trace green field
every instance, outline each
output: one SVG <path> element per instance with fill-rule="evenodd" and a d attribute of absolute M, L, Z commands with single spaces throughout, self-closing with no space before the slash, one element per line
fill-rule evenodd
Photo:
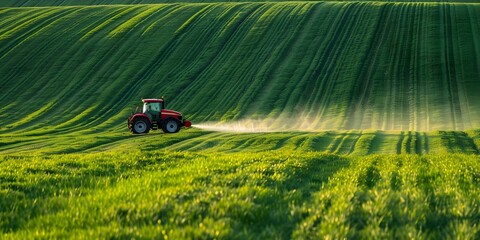
<path fill-rule="evenodd" d="M 384 238 L 417 239 L 480 239 L 480 3 L 400 2 L 269 2 L 167 3 L 163 1 L 106 0 L 6 1 L 0 3 L 0 239 L 64 238 L 87 239 L 177 239 L 192 238 L 249 239 Z M 167 107 L 181 111 L 196 126 L 176 134 L 166 134 L 155 131 L 145 135 L 133 135 L 127 130 L 126 119 L 141 99 L 165 96 Z"/>
<path fill-rule="evenodd" d="M 103 131 L 118 128 L 142 97 L 166 96 L 167 105 L 182 112 L 196 124 L 205 121 L 254 119 L 271 121 L 280 127 L 309 130 L 339 130 L 358 129 L 427 131 L 480 129 L 480 4 L 392 3 L 333 3 L 291 2 L 285 3 L 232 3 L 30 8 L 4 8 L 0 10 L 0 39 L 1 133 L 16 131 L 48 132 L 88 130 Z"/>
<path fill-rule="evenodd" d="M 2 0 L 0 3 L 0 7 L 14 7 L 55 6 L 78 6 L 101 5 L 114 5 L 123 4 L 127 5 L 136 4 L 152 4 L 173 3 L 180 2 L 184 3 L 186 2 L 197 3 L 208 2 L 206 3 L 215 2 L 285 2 L 292 2 L 292 0 L 238 0 L 234 1 L 212 0 L 184 0 L 180 1 L 172 0 Z M 368 0 L 357 0 L 357 2 L 439 2 L 462 3 L 479 3 L 475 0 L 441 0 L 439 1 L 433 0 Z M 300 0 L 293 0 L 293 2 L 303 2 Z M 353 2 L 351 1 L 339 1 L 342 2 Z M 329 1 L 334 1 L 332 0 L 326 0 Z M 321 2 L 319 1 L 313 1 L 316 2 Z"/>
<path fill-rule="evenodd" d="M 105 153 L 33 156 L 0 156 L 1 199 L 0 204 L 0 226 L 6 239 L 55 238 L 156 238 L 281 238 L 306 238 L 329 237 L 333 239 L 344 238 L 444 238 L 475 239 L 480 236 L 479 218 L 480 178 L 480 163 L 477 155 L 430 155 L 423 157 L 415 155 L 376 155 L 365 157 L 349 157 L 310 152 L 282 151 L 255 153 L 205 153 L 153 151 L 123 151 Z"/>

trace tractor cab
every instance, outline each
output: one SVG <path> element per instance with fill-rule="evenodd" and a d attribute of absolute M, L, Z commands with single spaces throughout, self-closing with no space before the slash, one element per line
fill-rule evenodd
<path fill-rule="evenodd" d="M 164 103 L 163 99 L 143 99 L 143 104 L 144 102 L 142 114 L 143 113 L 146 114 L 150 119 L 154 121 L 159 121 L 161 118 L 161 113 L 163 108 L 164 110 Z"/>

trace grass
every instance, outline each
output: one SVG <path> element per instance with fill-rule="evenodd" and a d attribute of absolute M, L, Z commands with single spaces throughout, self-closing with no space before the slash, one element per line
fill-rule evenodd
<path fill-rule="evenodd" d="M 80 0 L 82 1 L 76 0 L 4 0 L 0 2 L 0 6 L 9 7 L 29 7 L 58 6 L 81 6 L 88 5 L 86 6 L 95 5 L 121 5 L 132 4 L 130 5 L 139 4 L 153 4 L 172 3 L 179 2 L 172 0 Z M 405 0 L 399 1 L 381 0 L 381 1 L 364 0 L 358 2 L 447 2 L 454 3 L 458 2 L 463 3 L 475 3 L 478 1 L 472 0 L 444 0 L 440 1 L 428 0 L 420 0 L 422 1 L 414 0 Z M 188 0 L 180 2 L 184 2 L 201 3 L 206 2 L 226 2 L 219 0 Z M 258 0 L 250 1 L 240 0 L 242 1 L 234 1 L 237 2 L 284 2 L 281 0 L 273 0 L 263 1 Z"/>
<path fill-rule="evenodd" d="M 415 154 L 419 155 L 457 153 L 477 155 L 480 137 L 469 132 L 453 131 L 419 132 L 373 131 L 353 131 L 349 132 L 339 131 L 305 132 L 234 133 L 224 132 L 211 132 L 193 128 L 195 129 L 183 129 L 180 133 L 172 135 L 154 131 L 146 135 L 137 136 L 125 131 L 114 131 L 106 133 L 93 133 L 88 131 L 68 133 L 58 133 L 46 135 L 38 134 L 12 135 L 4 134 L 0 142 L 0 154 L 65 154 L 72 153 L 113 151 L 124 149 L 149 151 L 163 149 L 173 151 L 204 152 L 216 153 L 214 152 L 230 153 L 274 151 L 276 150 L 327 153 L 346 155 L 362 156 L 372 154 Z"/>
<path fill-rule="evenodd" d="M 0 1 L 0 10 L 0 235 L 2 239 L 58 238 L 94 239 L 199 238 L 245 239 L 254 238 L 302 239 L 321 238 L 363 238 L 479 239 L 480 161 L 479 157 L 480 137 L 480 67 L 480 5 L 473 3 L 304 2 L 162 3 L 155 1 L 111 1 L 63 1 Z M 124 121 L 141 98 L 166 96 L 167 107 L 184 112 L 184 116 L 200 126 L 213 127 L 215 122 L 228 129 L 269 129 L 281 131 L 241 133 L 207 131 L 194 128 L 175 134 L 152 133 L 144 135 L 131 135 Z"/>
<path fill-rule="evenodd" d="M 2 8 L 0 12 L 0 68 L 1 104 L 0 133 L 31 132 L 47 134 L 53 132 L 70 132 L 95 128 L 101 132 L 118 128 L 141 98 L 166 96 L 168 107 L 179 110 L 196 123 L 205 121 L 268 120 L 274 125 L 311 130 L 390 130 L 409 131 L 464 130 L 480 128 L 479 73 L 479 57 L 478 4 L 335 2 L 279 2 L 275 3 L 180 3 L 148 5 L 69 6 L 37 8 Z"/>
<path fill-rule="evenodd" d="M 365 157 L 350 157 L 318 153 L 279 150 L 274 152 L 240 153 L 171 152 L 162 151 L 117 151 L 87 154 L 2 156 L 0 160 L 1 195 L 0 228 L 5 238 L 30 238 L 35 237 L 62 238 L 66 237 L 85 238 L 241 238 L 315 238 L 319 237 L 348 238 L 438 238 L 449 237 L 467 239 L 479 238 L 480 230 L 478 223 L 479 176 L 480 168 L 478 155 L 453 154 L 420 156 L 414 155 L 373 155 Z"/>

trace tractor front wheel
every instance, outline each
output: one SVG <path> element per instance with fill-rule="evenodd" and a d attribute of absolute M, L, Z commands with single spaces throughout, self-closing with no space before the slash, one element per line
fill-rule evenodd
<path fill-rule="evenodd" d="M 166 120 L 164 125 L 162 129 L 165 133 L 175 133 L 179 131 L 180 129 L 180 125 L 178 121 L 172 118 L 170 118 Z"/>
<path fill-rule="evenodd" d="M 149 122 L 144 118 L 139 118 L 134 120 L 132 128 L 132 132 L 135 134 L 139 134 L 148 133 L 150 129 Z"/>

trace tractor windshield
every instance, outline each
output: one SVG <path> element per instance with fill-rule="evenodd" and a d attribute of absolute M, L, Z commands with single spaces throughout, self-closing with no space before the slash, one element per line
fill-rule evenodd
<path fill-rule="evenodd" d="M 143 113 L 151 112 L 155 112 L 156 113 L 160 112 L 160 103 L 158 102 L 145 102 L 143 108 Z"/>

